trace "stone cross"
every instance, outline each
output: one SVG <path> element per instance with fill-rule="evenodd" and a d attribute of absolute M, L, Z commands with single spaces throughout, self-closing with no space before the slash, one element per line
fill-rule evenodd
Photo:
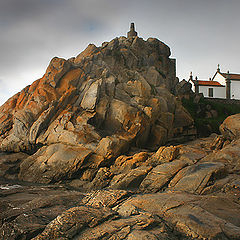
<path fill-rule="evenodd" d="M 128 39 L 129 38 L 138 36 L 137 35 L 137 31 L 136 33 L 134 23 L 131 23 L 130 30 L 127 34 Z"/>

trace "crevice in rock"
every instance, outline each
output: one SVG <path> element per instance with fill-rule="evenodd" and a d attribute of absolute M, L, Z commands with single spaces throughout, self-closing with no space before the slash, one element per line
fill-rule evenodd
<path fill-rule="evenodd" d="M 157 192 L 163 192 L 169 189 L 171 189 L 171 187 L 169 187 L 170 182 L 171 182 L 180 171 L 185 168 L 189 166 L 183 166 L 182 168 L 178 170 L 175 174 L 172 175 L 169 179 Z M 176 182 L 175 186 L 177 184 Z M 180 178 L 179 181 L 181 180 Z"/>
<path fill-rule="evenodd" d="M 213 186 L 216 182 L 218 180 L 222 179 L 226 177 L 228 173 L 226 169 L 224 168 L 222 169 L 221 169 L 218 171 L 212 173 L 208 181 L 201 191 L 200 190 L 199 194 L 202 194 L 207 187 Z M 198 191 L 198 188 L 201 186 L 202 182 L 206 179 L 204 178 L 200 184 L 199 185 L 199 186 L 196 191 Z M 207 175 L 206 177 L 208 177 Z"/>

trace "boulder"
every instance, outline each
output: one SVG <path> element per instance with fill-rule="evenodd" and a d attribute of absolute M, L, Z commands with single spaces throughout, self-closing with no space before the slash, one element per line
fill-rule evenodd
<path fill-rule="evenodd" d="M 62 144 L 53 144 L 49 146 L 43 147 L 34 154 L 26 159 L 21 163 L 20 168 L 19 179 L 26 181 L 33 182 L 47 183 L 60 181 L 61 179 L 65 179 L 72 178 L 76 175 L 81 174 L 81 169 L 85 161 L 91 156 L 92 152 L 84 147 L 77 147 L 69 146 Z"/>
<path fill-rule="evenodd" d="M 240 139 L 233 141 L 225 146 L 220 150 L 218 150 L 214 151 L 206 156 L 199 161 L 202 162 L 210 162 L 214 163 L 219 164 L 219 163 L 224 165 L 227 171 L 227 172 L 234 173 L 239 173 L 240 169 L 240 160 L 239 162 L 240 154 Z"/>
<path fill-rule="evenodd" d="M 176 109 L 175 111 L 174 120 L 174 128 L 176 128 L 188 126 L 193 125 L 193 120 L 191 116 L 183 106 L 179 105 Z"/>
<path fill-rule="evenodd" d="M 112 175 L 108 168 L 104 167 L 105 168 L 99 168 L 98 172 L 97 172 L 95 177 L 94 178 L 87 186 L 87 188 L 92 189 L 101 189 L 107 186 L 111 180 Z"/>
<path fill-rule="evenodd" d="M 74 59 L 74 63 L 77 64 L 81 63 L 82 60 L 87 57 L 92 56 L 96 51 L 97 53 L 98 48 L 93 44 L 89 44 L 87 48 L 82 52 Z"/>
<path fill-rule="evenodd" d="M 96 105 L 98 99 L 100 86 L 101 84 L 101 80 L 97 80 L 99 81 L 94 82 L 90 85 L 88 89 L 85 93 L 82 100 L 81 105 L 82 108 L 87 109 L 94 109 Z"/>
<path fill-rule="evenodd" d="M 187 82 L 184 78 L 182 81 L 178 83 L 175 87 L 175 94 L 178 95 L 193 95 L 192 86 L 193 85 L 189 82 Z"/>
<path fill-rule="evenodd" d="M 200 163 L 184 168 L 173 178 L 169 184 L 170 187 L 175 191 L 182 191 L 192 193 L 196 193 L 200 194 L 207 185 L 216 178 L 218 177 L 220 178 L 226 176 L 226 171 L 225 166 L 221 163 L 217 163 L 203 162 L 205 163 Z"/>
<path fill-rule="evenodd" d="M 152 168 L 153 167 L 146 166 L 142 166 L 131 170 L 127 173 L 117 174 L 119 175 L 114 176 L 110 183 L 110 187 L 113 189 L 137 189 L 145 177 Z"/>
<path fill-rule="evenodd" d="M 171 146 L 167 147 L 163 146 L 159 148 L 147 161 L 150 165 L 155 166 L 156 166 L 163 163 L 170 162 L 177 158 L 179 154 L 179 147 L 177 146 Z"/>
<path fill-rule="evenodd" d="M 220 128 L 219 128 L 222 135 L 227 139 L 234 140 L 234 139 L 238 139 L 240 136 L 240 114 L 235 114 L 237 115 L 234 115 L 227 117 L 224 121 L 220 126 Z"/>
<path fill-rule="evenodd" d="M 139 152 L 141 153 L 137 153 L 132 156 L 128 156 L 122 155 L 118 157 L 115 161 L 115 162 L 111 167 L 111 172 L 114 174 L 126 173 L 127 172 L 130 170 L 146 164 L 147 164 L 147 160 L 150 154 L 147 152 Z"/>

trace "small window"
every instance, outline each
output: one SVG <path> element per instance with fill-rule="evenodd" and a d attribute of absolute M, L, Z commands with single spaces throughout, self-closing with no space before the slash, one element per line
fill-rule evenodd
<path fill-rule="evenodd" d="M 213 88 L 209 88 L 209 92 L 208 93 L 209 97 L 213 97 Z"/>

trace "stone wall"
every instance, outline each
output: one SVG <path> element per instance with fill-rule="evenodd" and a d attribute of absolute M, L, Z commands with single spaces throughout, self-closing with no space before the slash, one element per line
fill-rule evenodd
<path fill-rule="evenodd" d="M 215 98 L 206 98 L 206 97 L 204 98 L 211 102 L 214 102 L 226 104 L 236 104 L 240 105 L 240 100 L 233 99 L 229 99 Z"/>

